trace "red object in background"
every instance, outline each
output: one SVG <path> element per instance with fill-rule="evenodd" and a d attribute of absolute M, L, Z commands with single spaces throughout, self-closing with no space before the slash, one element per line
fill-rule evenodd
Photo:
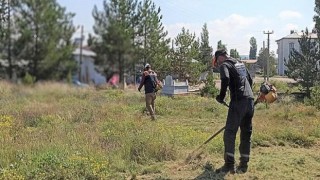
<path fill-rule="evenodd" d="M 212 63 L 212 67 L 217 67 L 218 66 L 217 61 L 218 60 L 214 57 L 213 56 Z"/>
<path fill-rule="evenodd" d="M 115 74 L 109 79 L 108 83 L 112 85 L 118 85 L 119 83 L 119 74 Z"/>

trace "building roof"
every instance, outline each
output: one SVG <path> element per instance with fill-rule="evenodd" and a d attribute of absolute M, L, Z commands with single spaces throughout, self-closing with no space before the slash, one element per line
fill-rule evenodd
<path fill-rule="evenodd" d="M 88 49 L 84 48 L 82 50 L 82 55 L 85 56 L 95 57 L 96 55 L 96 53 Z M 76 48 L 72 54 L 75 55 L 80 55 L 80 48 Z"/>
<path fill-rule="evenodd" d="M 246 60 L 240 60 L 243 62 L 249 64 L 253 64 L 257 62 L 257 60 L 255 59 L 250 59 Z"/>
<path fill-rule="evenodd" d="M 301 38 L 303 34 L 302 32 L 298 33 L 299 32 L 294 32 L 278 40 L 275 41 L 277 42 L 283 39 L 299 39 Z M 311 37 L 311 39 L 317 39 L 317 34 L 315 33 L 309 33 L 309 37 Z"/>

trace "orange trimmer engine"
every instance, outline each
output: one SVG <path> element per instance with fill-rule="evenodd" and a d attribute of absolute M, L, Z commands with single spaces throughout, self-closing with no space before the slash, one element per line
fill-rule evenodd
<path fill-rule="evenodd" d="M 273 102 L 277 100 L 278 96 L 277 95 L 277 91 L 275 87 L 275 86 L 272 85 L 266 82 L 265 82 L 261 84 L 259 93 L 259 97 L 257 98 L 257 102 L 273 103 Z"/>

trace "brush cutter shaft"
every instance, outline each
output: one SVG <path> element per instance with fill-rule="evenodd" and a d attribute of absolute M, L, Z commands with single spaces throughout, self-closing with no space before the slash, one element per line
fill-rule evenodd
<path fill-rule="evenodd" d="M 203 145 L 208 143 L 209 142 L 216 136 L 222 132 L 225 128 L 225 126 L 222 128 L 214 134 L 208 139 L 203 143 Z"/>

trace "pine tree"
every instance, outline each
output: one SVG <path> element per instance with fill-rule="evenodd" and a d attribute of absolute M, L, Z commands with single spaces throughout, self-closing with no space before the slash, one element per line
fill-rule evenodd
<path fill-rule="evenodd" d="M 290 54 L 289 59 L 290 60 L 285 60 L 285 64 L 287 68 L 286 75 L 287 73 L 288 77 L 293 78 L 299 82 L 305 89 L 304 89 L 307 95 L 307 97 L 310 97 L 311 87 L 313 87 L 316 81 L 319 81 L 319 74 L 320 70 L 319 69 L 316 65 L 318 61 L 318 57 L 320 53 L 319 48 L 317 44 L 314 40 L 312 40 L 308 31 L 308 29 L 306 29 L 302 36 L 298 41 L 300 45 L 300 50 L 294 49 L 293 48 Z"/>
<path fill-rule="evenodd" d="M 119 72 L 120 78 L 120 82 L 124 82 L 124 73 L 127 72 L 127 68 L 133 64 L 134 60 L 134 56 L 135 50 L 134 46 L 135 34 L 135 30 L 138 28 L 136 24 L 137 14 L 137 10 L 138 0 L 109 0 L 111 1 L 103 0 L 103 10 L 99 11 L 95 5 L 93 12 L 94 21 L 95 19 L 94 31 L 97 37 L 96 44 L 95 42 L 94 49 L 98 55 L 97 64 L 104 66 L 105 73 L 108 73 L 108 71 Z"/>
<path fill-rule="evenodd" d="M 313 19 L 315 23 L 315 29 L 317 33 L 318 37 L 319 40 L 320 38 L 320 0 L 315 0 L 315 6 L 314 10 L 316 14 L 313 18 Z"/>
<path fill-rule="evenodd" d="M 139 51 L 138 59 L 142 59 L 144 64 L 149 63 L 152 65 L 153 69 L 157 71 L 159 78 L 164 78 L 165 74 L 168 73 L 168 67 L 170 66 L 170 62 L 168 58 L 169 50 L 169 46 L 170 40 L 167 36 L 168 32 L 164 30 L 163 24 L 161 22 L 162 18 L 161 11 L 160 7 L 157 8 L 153 2 L 149 0 L 144 0 L 138 5 L 139 23 L 138 21 L 139 32 L 135 42 L 139 42 L 137 43 Z"/>
<path fill-rule="evenodd" d="M 10 51 L 11 53 L 11 10 L 10 1 L 5 0 L 1 0 L 0 3 L 0 58 L 8 64 L 8 67 L 3 67 L 3 76 L 7 77 L 12 80 L 13 72 L 13 63 L 12 61 Z"/>
<path fill-rule="evenodd" d="M 74 14 L 66 12 L 66 9 L 62 7 L 54 0 L 16 0 L 13 5 L 15 13 L 14 19 L 16 20 L 16 26 L 19 36 L 15 41 L 13 53 L 17 58 L 27 60 L 29 61 L 29 68 L 30 74 L 36 78 L 36 80 L 57 79 L 65 78 L 70 71 L 74 71 L 76 67 L 75 61 L 72 58 L 73 46 L 71 42 L 71 38 L 75 30 L 72 21 Z"/>
<path fill-rule="evenodd" d="M 199 56 L 199 41 L 196 37 L 194 33 L 190 33 L 189 31 L 184 28 L 182 28 L 182 30 L 177 36 L 175 39 L 175 44 L 176 48 L 174 51 L 174 53 L 172 65 L 174 73 L 178 75 L 178 78 L 182 80 L 187 79 L 191 79 L 191 81 L 196 81 L 199 77 L 200 73 L 204 70 L 201 67 L 202 63 L 198 63 L 195 61 Z"/>
<path fill-rule="evenodd" d="M 7 23 L 8 9 L 8 4 L 6 0 L 0 0 L 0 34 L 1 42 L 2 42 L 5 36 Z"/>

